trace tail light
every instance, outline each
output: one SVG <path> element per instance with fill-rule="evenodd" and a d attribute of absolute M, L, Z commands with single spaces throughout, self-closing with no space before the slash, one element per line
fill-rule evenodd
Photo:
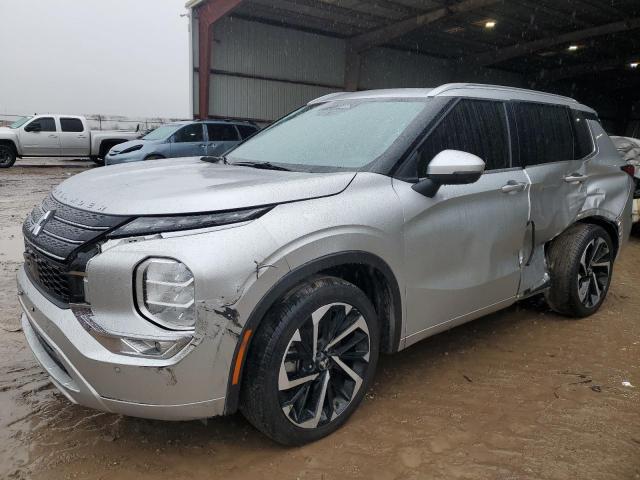
<path fill-rule="evenodd" d="M 635 173 L 635 166 L 631 165 L 624 165 L 626 166 L 622 166 L 621 169 L 623 171 L 632 177 L 634 177 Z"/>

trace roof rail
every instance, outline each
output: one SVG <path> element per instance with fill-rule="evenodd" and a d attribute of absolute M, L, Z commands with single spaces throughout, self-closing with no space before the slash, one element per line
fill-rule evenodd
<path fill-rule="evenodd" d="M 565 101 L 565 102 L 580 103 L 573 98 L 555 94 L 528 89 L 496 85 L 472 83 L 448 83 L 435 88 L 429 93 L 429 96 L 436 96 L 450 90 L 463 89 L 474 89 L 497 90 L 508 92 L 508 91 L 532 94 L 538 95 Z"/>

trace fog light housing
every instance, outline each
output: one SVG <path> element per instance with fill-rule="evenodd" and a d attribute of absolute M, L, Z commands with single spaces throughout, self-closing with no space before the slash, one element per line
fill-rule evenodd
<path fill-rule="evenodd" d="M 139 264 L 136 270 L 136 300 L 138 308 L 144 317 L 159 325 L 172 330 L 193 330 L 195 326 L 195 288 L 193 275 L 186 265 L 174 259 L 162 258 L 150 258 Z"/>

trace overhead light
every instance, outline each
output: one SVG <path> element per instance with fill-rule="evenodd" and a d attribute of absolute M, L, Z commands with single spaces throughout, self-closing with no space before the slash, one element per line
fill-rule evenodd
<path fill-rule="evenodd" d="M 485 28 L 489 29 L 493 29 L 496 25 L 496 21 L 494 21 L 490 20 L 492 21 L 487 21 L 485 24 Z"/>
<path fill-rule="evenodd" d="M 568 48 L 569 51 L 575 51 L 579 49 L 578 45 L 570 45 Z"/>
<path fill-rule="evenodd" d="M 630 68 L 634 69 L 638 68 L 638 67 L 640 64 L 639 62 L 633 62 L 629 64 Z"/>

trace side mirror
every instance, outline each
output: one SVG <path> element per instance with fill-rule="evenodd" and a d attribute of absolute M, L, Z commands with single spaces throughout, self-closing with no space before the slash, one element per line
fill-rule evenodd
<path fill-rule="evenodd" d="M 37 122 L 33 122 L 25 127 L 25 131 L 30 132 L 40 132 L 42 128 L 40 124 Z"/>
<path fill-rule="evenodd" d="M 434 196 L 442 185 L 453 185 L 470 184 L 476 182 L 484 172 L 485 164 L 483 160 L 477 156 L 466 152 L 455 150 L 444 150 L 438 154 L 432 159 L 427 168 L 427 178 L 413 185 L 412 189 L 430 198 Z"/>

